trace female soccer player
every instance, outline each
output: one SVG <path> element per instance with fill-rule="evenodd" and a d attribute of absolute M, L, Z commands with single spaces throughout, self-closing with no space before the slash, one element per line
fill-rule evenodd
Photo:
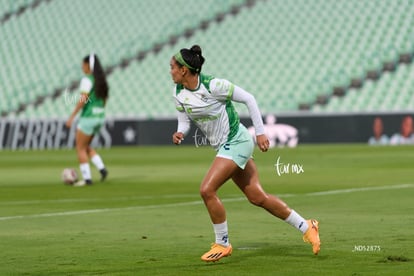
<path fill-rule="evenodd" d="M 70 128 L 77 113 L 82 109 L 77 128 L 76 137 L 76 147 L 78 158 L 80 165 L 80 169 L 83 179 L 75 183 L 74 186 L 83 186 L 92 184 L 91 173 L 89 163 L 89 157 L 101 174 L 101 182 L 108 176 L 108 172 L 100 156 L 90 145 L 94 135 L 98 133 L 104 123 L 105 113 L 104 109 L 108 96 L 109 87 L 107 83 L 105 74 L 98 58 L 95 54 L 91 54 L 83 58 L 82 69 L 85 75 L 80 82 L 80 99 L 66 123 L 66 127 Z"/>
<path fill-rule="evenodd" d="M 262 117 L 254 97 L 249 93 L 227 80 L 201 74 L 201 70 L 204 60 L 201 49 L 197 44 L 188 49 L 182 49 L 170 59 L 170 73 L 175 84 L 174 96 L 178 113 L 178 129 L 172 136 L 173 143 L 179 145 L 190 128 L 190 119 L 204 133 L 218 153 L 200 186 L 200 193 L 212 221 L 216 239 L 210 250 L 200 257 L 204 262 L 217 261 L 232 254 L 232 247 L 229 240 L 225 208 L 217 195 L 217 191 L 227 180 L 232 179 L 252 204 L 263 208 L 275 216 L 285 221 L 302 232 L 304 241 L 312 244 L 314 255 L 318 254 L 320 247 L 320 243 L 317 220 L 307 220 L 291 209 L 280 199 L 275 196 L 266 193 L 261 186 L 257 170 L 252 155 L 254 148 L 253 140 L 247 130 L 241 123 L 232 101 L 243 103 L 247 106 L 256 132 L 257 145 L 262 152 L 267 152 L 270 143 L 264 133 Z"/>

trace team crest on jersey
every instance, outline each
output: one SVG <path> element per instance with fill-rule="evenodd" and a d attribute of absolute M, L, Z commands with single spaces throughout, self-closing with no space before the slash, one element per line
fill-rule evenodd
<path fill-rule="evenodd" d="M 208 99 L 205 95 L 201 95 L 201 99 L 203 102 L 207 102 L 208 100 Z"/>

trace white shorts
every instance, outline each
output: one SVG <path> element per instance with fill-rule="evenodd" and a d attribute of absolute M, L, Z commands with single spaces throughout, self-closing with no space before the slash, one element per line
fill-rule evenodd
<path fill-rule="evenodd" d="M 226 142 L 225 144 L 221 145 L 216 156 L 224 158 L 233 160 L 241 169 L 244 169 L 248 161 L 252 156 L 254 149 L 254 143 L 252 138 L 247 129 L 240 123 L 239 129 L 235 136 L 231 140 Z"/>

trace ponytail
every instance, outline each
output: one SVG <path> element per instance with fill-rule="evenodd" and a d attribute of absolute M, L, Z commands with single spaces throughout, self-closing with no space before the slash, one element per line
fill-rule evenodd
<path fill-rule="evenodd" d="M 106 101 L 108 97 L 109 88 L 104 71 L 102 67 L 99 59 L 96 55 L 92 53 L 84 58 L 83 60 L 84 62 L 89 64 L 90 69 L 94 77 L 94 79 L 95 93 L 97 97 L 102 99 Z"/>

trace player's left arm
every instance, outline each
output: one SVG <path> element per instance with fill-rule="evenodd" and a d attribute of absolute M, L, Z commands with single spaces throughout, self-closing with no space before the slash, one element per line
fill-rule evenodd
<path fill-rule="evenodd" d="M 241 103 L 245 104 L 247 106 L 252 121 L 255 129 L 256 139 L 257 144 L 261 151 L 267 151 L 269 147 L 269 141 L 265 134 L 262 116 L 254 96 L 240 87 L 237 86 L 227 80 L 223 79 L 215 79 L 211 81 L 210 85 L 212 92 L 215 97 L 220 100 L 230 100 Z"/>
<path fill-rule="evenodd" d="M 261 114 L 258 105 L 254 96 L 238 86 L 234 85 L 233 92 L 231 98 L 233 101 L 242 103 L 246 105 L 249 111 L 249 113 L 255 129 L 256 139 L 257 144 L 260 150 L 264 152 L 268 150 L 270 142 L 265 134 L 263 122 Z"/>

